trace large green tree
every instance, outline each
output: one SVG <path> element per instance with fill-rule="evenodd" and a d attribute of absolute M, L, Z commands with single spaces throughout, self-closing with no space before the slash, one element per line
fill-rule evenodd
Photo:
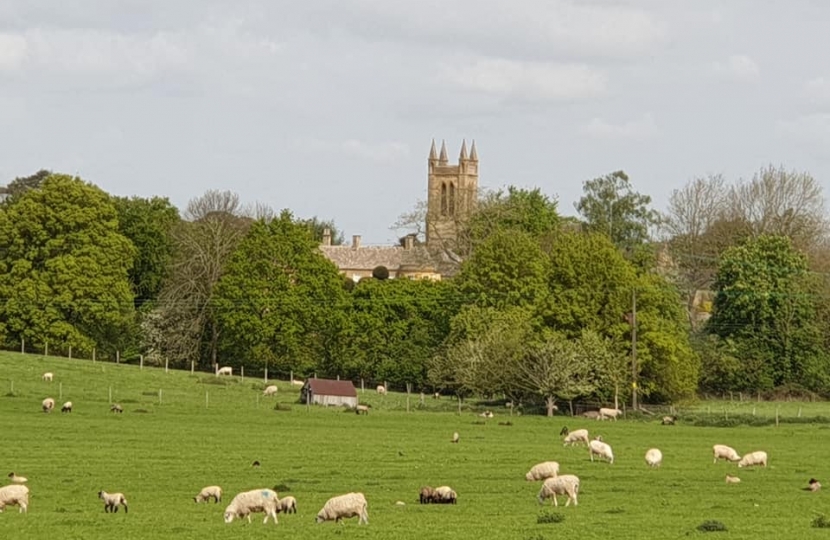
<path fill-rule="evenodd" d="M 31 175 L 24 177 L 17 177 L 4 188 L 0 192 L 5 195 L 4 205 L 9 205 L 13 204 L 21 198 L 24 194 L 33 189 L 39 188 L 48 177 L 52 174 L 51 171 L 42 169 Z"/>
<path fill-rule="evenodd" d="M 121 348 L 133 310 L 133 299 L 128 276 L 136 252 L 129 240 L 119 232 L 117 213 L 108 195 L 96 186 L 66 175 L 53 174 L 42 180 L 39 188 L 26 190 L 14 203 L 0 211 L 0 303 L 0 323 L 10 339 L 40 345 L 49 342 L 55 351 L 72 346 L 76 350 L 89 350 L 94 346 L 105 349 Z"/>

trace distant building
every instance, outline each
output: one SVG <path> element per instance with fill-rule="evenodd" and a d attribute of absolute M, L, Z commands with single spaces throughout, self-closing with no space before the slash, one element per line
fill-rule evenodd
<path fill-rule="evenodd" d="M 474 140 L 468 156 L 466 141 L 463 141 L 457 165 L 450 165 L 448 161 L 446 145 L 442 140 L 440 154 L 436 153 L 436 148 L 433 140 L 428 160 L 428 187 L 426 229 L 426 243 L 431 248 L 454 250 L 460 225 L 469 218 L 477 203 L 479 164 L 476 146 Z"/>
<path fill-rule="evenodd" d="M 354 235 L 352 245 L 331 245 L 331 235 L 330 231 L 325 231 L 320 249 L 327 258 L 336 264 L 341 273 L 346 277 L 355 281 L 372 276 L 373 270 L 379 266 L 384 266 L 389 272 L 389 277 L 393 279 L 425 279 L 440 280 L 441 276 L 431 255 L 426 246 L 416 245 L 415 236 L 411 235 L 404 237 L 404 246 L 360 246 L 361 236 Z"/>
<path fill-rule="evenodd" d="M 345 381 L 324 379 L 310 378 L 305 383 L 301 389 L 301 402 L 316 404 L 327 406 L 347 406 L 353 408 L 357 406 L 358 402 L 356 390 L 351 381 Z"/>

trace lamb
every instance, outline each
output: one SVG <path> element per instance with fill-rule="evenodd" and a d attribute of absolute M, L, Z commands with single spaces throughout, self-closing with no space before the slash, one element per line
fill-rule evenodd
<path fill-rule="evenodd" d="M 355 406 L 355 413 L 359 415 L 362 414 L 368 414 L 369 412 L 369 407 L 366 405 L 360 405 L 360 404 Z"/>
<path fill-rule="evenodd" d="M 47 398 L 42 401 L 42 409 L 44 413 L 48 413 L 52 411 L 55 405 L 55 400 L 52 398 Z"/>
<path fill-rule="evenodd" d="M 278 389 L 276 385 L 268 385 L 263 391 L 263 395 L 265 396 L 269 396 L 276 395 L 278 391 Z"/>
<path fill-rule="evenodd" d="M 198 503 L 206 501 L 208 502 L 212 496 L 215 500 L 215 504 L 221 501 L 222 493 L 222 487 L 214 485 L 204 487 L 194 498 L 194 502 Z"/>
<path fill-rule="evenodd" d="M 350 493 L 330 498 L 316 516 L 316 521 L 318 524 L 327 521 L 334 520 L 339 524 L 343 518 L 347 518 L 359 516 L 358 525 L 363 523 L 368 524 L 368 504 L 364 495 L 358 492 Z"/>
<path fill-rule="evenodd" d="M 604 420 L 607 418 L 611 418 L 616 421 L 617 417 L 622 415 L 622 411 L 618 409 L 614 408 L 615 409 L 609 408 L 599 408 L 599 419 Z"/>
<path fill-rule="evenodd" d="M 589 454 L 592 462 L 594 461 L 593 457 L 595 454 L 609 461 L 610 464 L 613 464 L 614 458 L 611 446 L 599 440 L 596 439 L 589 442 Z"/>
<path fill-rule="evenodd" d="M 676 416 L 664 416 L 662 419 L 662 425 L 675 425 L 676 421 Z"/>
<path fill-rule="evenodd" d="M 763 451 L 756 451 L 747 454 L 742 457 L 738 463 L 739 468 L 754 466 L 759 466 L 767 467 L 768 458 L 767 453 Z"/>
<path fill-rule="evenodd" d="M 247 517 L 249 524 L 251 521 L 251 513 L 258 512 L 266 513 L 263 523 L 267 523 L 268 518 L 272 517 L 275 525 L 278 524 L 277 515 L 277 508 L 279 504 L 278 494 L 274 491 L 269 489 L 256 489 L 237 494 L 226 508 L 224 512 L 224 523 L 231 523 L 236 517 L 240 518 Z"/>
<path fill-rule="evenodd" d="M 226 366 L 218 369 L 216 374 L 218 375 L 216 376 L 221 376 L 225 375 L 230 376 L 232 375 L 232 367 Z"/>
<path fill-rule="evenodd" d="M 738 477 L 730 475 L 727 474 L 725 480 L 727 484 L 736 484 L 741 482 L 741 479 Z"/>
<path fill-rule="evenodd" d="M 0 487 L 0 513 L 2 513 L 6 506 L 12 506 L 17 505 L 19 508 L 19 513 L 26 513 L 27 511 L 29 500 L 29 490 L 26 486 L 18 484 L 14 484 Z"/>
<path fill-rule="evenodd" d="M 557 495 L 568 495 L 568 499 L 565 505 L 567 507 L 570 503 L 572 499 L 576 507 L 578 504 L 577 496 L 579 491 L 580 481 L 576 475 L 563 475 L 547 479 L 542 486 L 537 497 L 539 504 L 543 504 L 546 498 L 553 498 L 554 506 L 558 506 Z"/>
<path fill-rule="evenodd" d="M 128 511 L 127 501 L 123 493 L 118 492 L 116 493 L 109 493 L 103 490 L 98 492 L 98 497 L 105 501 L 105 513 L 110 512 L 117 513 L 119 505 L 123 507 L 126 514 Z"/>
<path fill-rule="evenodd" d="M 277 508 L 277 512 L 288 513 L 297 513 L 297 504 L 296 499 L 292 496 L 287 496 L 280 499 Z"/>
<path fill-rule="evenodd" d="M 420 488 L 419 494 L 419 498 L 420 504 L 428 504 L 433 502 L 435 495 L 435 491 L 431 486 L 425 486 Z"/>
<path fill-rule="evenodd" d="M 453 489 L 448 486 L 441 486 L 434 489 L 433 502 L 437 504 L 456 504 L 457 500 L 457 493 Z"/>
<path fill-rule="evenodd" d="M 51 372 L 44 372 L 42 376 L 42 381 L 46 381 L 51 382 L 53 381 L 53 373 Z"/>
<path fill-rule="evenodd" d="M 495 416 L 494 415 L 491 411 L 487 410 L 479 414 L 478 416 L 484 418 L 492 418 Z"/>
<path fill-rule="evenodd" d="M 455 431 L 451 440 L 452 443 L 458 443 L 460 438 L 459 433 Z"/>
<path fill-rule="evenodd" d="M 62 405 L 61 412 L 64 413 L 71 413 L 72 411 L 73 405 L 71 401 L 67 401 Z"/>
<path fill-rule="evenodd" d="M 808 491 L 815 492 L 821 489 L 821 485 L 819 481 L 814 478 L 811 478 L 808 483 L 808 487 L 804 488 L 804 489 Z"/>
<path fill-rule="evenodd" d="M 713 454 L 714 458 L 713 463 L 717 463 L 718 459 L 723 459 L 734 462 L 738 461 L 741 459 L 739 454 L 737 453 L 735 449 L 728 446 L 719 444 L 715 444 L 713 447 Z"/>
<path fill-rule="evenodd" d="M 662 462 L 662 453 L 659 449 L 655 448 L 651 448 L 646 452 L 645 456 L 645 460 L 647 464 L 651 467 L 659 467 Z"/>
<path fill-rule="evenodd" d="M 123 408 L 118 404 L 112 404 L 110 408 L 110 411 L 114 413 L 119 413 L 119 414 L 123 413 Z"/>
<path fill-rule="evenodd" d="M 589 437 L 589 433 L 587 429 L 579 429 L 572 432 L 566 434 L 563 446 L 572 445 L 576 444 L 578 442 L 583 442 L 587 445 L 590 441 Z"/>
<path fill-rule="evenodd" d="M 8 477 L 13 484 L 24 484 L 29 480 L 25 477 L 19 476 L 14 472 L 8 473 Z"/>
<path fill-rule="evenodd" d="M 559 463 L 554 461 L 549 461 L 535 464 L 525 476 L 527 481 L 534 481 L 543 480 L 557 476 L 560 468 Z"/>
<path fill-rule="evenodd" d="M 387 394 L 387 390 L 385 386 L 381 385 L 378 385 L 376 389 L 377 394 L 381 395 L 385 395 Z"/>

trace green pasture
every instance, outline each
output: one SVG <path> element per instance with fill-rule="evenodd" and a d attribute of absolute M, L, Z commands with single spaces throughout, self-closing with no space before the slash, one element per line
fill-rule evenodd
<path fill-rule="evenodd" d="M 811 527 L 814 517 L 830 513 L 829 493 L 801 491 L 811 476 L 822 479 L 830 492 L 830 469 L 826 461 L 830 424 L 808 418 L 830 415 L 830 405 L 823 403 L 706 402 L 681 410 L 679 425 L 663 427 L 656 418 L 602 422 L 565 417 L 513 416 L 500 408 L 486 422 L 466 408 L 459 416 L 451 399 L 427 399 L 423 408 L 414 394 L 407 414 L 405 394 L 378 396 L 371 390 L 360 397 L 373 408 L 368 416 L 298 404 L 298 389 L 280 381 L 277 398 L 262 398 L 262 379 L 217 379 L 212 375 L 106 363 L 0 353 L 0 484 L 11 470 L 30 479 L 31 501 L 28 515 L 11 508 L 0 516 L 0 538 L 43 539 L 277 538 L 472 539 L 656 539 L 719 536 L 737 539 L 828 538 L 830 531 Z M 280 516 L 280 525 L 242 522 L 223 524 L 223 508 L 238 491 L 275 486 L 280 494 L 296 496 L 300 513 Z M 562 473 L 578 474 L 582 482 L 578 507 L 540 507 L 535 500 L 540 484 L 526 482 L 523 475 L 535 463 L 546 460 L 560 461 Z M 313 523 L 316 513 L 329 496 L 361 490 L 369 501 L 369 526 Z M 599 434 L 614 448 L 616 463 L 591 463 L 585 448 L 563 448 L 558 432 L 565 425 Z M 763 448 L 770 454 L 769 469 L 739 470 L 734 464 L 712 463 L 711 445 L 728 443 L 742 453 Z M 704 427 L 683 421 L 685 413 L 701 421 L 733 415 L 774 416 L 776 407 L 784 420 L 803 415 L 798 421 L 764 426 Z M 450 485 L 460 494 L 457 506 L 416 504 L 420 485 Z M 124 491 L 130 504 L 129 513 L 105 514 L 98 490 Z M 226 493 L 222 504 L 195 504 L 192 499 L 202 486 L 219 483 Z M 648 469 L 642 456 L 653 445 L 664 451 L 664 465 L 658 470 Z M 695 527 L 707 520 L 720 520 L 729 530 L 725 533 L 698 532 Z M 44 415 L 39 405 L 44 397 L 55 397 L 58 410 Z M 125 410 L 120 416 L 109 412 L 110 394 Z M 536 523 L 552 512 L 565 517 L 557 523 Z M 74 412 L 62 415 L 58 407 L 64 401 L 73 400 Z M 725 485 L 726 473 L 739 475 L 741 484 Z M 55 372 L 53 383 L 40 381 L 43 371 Z M 449 443 L 454 431 L 460 433 L 460 444 Z"/>

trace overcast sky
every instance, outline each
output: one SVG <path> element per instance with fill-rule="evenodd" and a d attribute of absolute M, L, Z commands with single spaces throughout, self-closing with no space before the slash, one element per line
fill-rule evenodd
<path fill-rule="evenodd" d="M 165 195 L 180 207 L 209 188 L 238 191 L 244 201 L 291 209 L 297 216 L 333 219 L 347 235 L 362 234 L 366 243 L 389 243 L 397 237 L 389 225 L 426 195 L 426 160 L 431 140 L 446 139 L 453 162 L 464 138 L 477 140 L 483 187 L 538 187 L 557 199 L 563 214 L 573 214 L 585 180 L 622 168 L 661 211 L 670 192 L 695 176 L 721 172 L 729 179 L 747 178 L 767 163 L 810 172 L 830 191 L 830 2 L 815 0 L 616 0 L 309 0 L 305 1 L 269 0 L 0 0 L 0 184 L 43 168 L 80 175 L 116 195 Z"/>

